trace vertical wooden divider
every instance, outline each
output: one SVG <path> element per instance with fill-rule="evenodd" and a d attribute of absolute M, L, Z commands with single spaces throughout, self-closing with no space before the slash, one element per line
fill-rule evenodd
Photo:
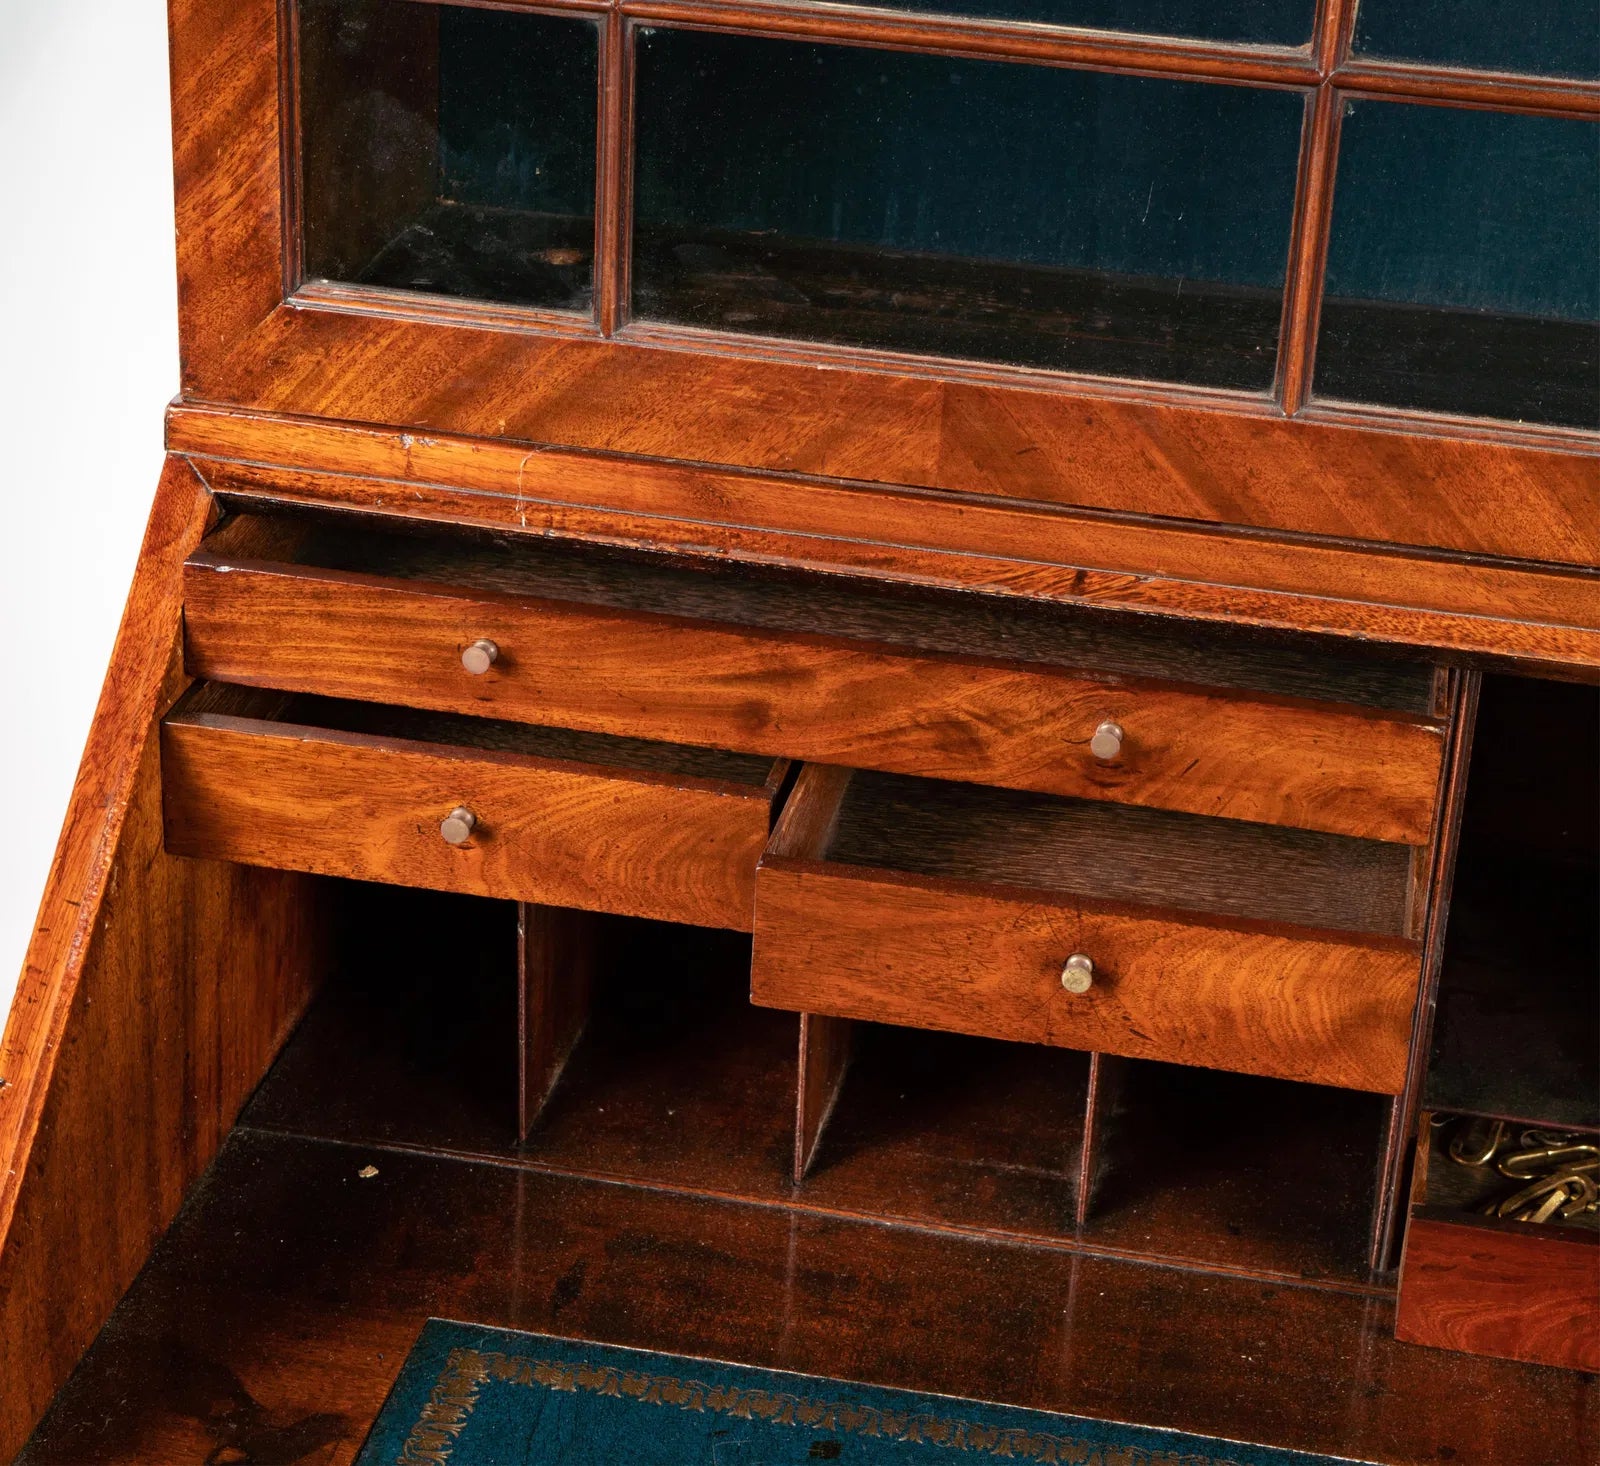
<path fill-rule="evenodd" d="M 1284 413 L 1291 417 L 1300 411 L 1310 396 L 1328 248 L 1335 179 L 1344 97 L 1331 78 L 1348 53 L 1355 22 L 1356 6 L 1353 0 L 1320 0 L 1313 48 L 1321 80 L 1311 99 L 1304 126 L 1285 286 L 1276 389 Z"/>
<path fill-rule="evenodd" d="M 819 1142 L 840 1092 L 849 1065 L 854 1025 L 850 1020 L 809 1013 L 800 1014 L 793 1181 L 801 1184 L 814 1161 Z M 821 861 L 831 845 L 852 773 L 850 769 L 807 763 L 800 768 L 768 844 L 767 855 Z M 756 900 L 755 941 L 763 940 L 760 916 L 762 881 L 758 870 Z"/>
<path fill-rule="evenodd" d="M 518 903 L 519 1088 L 518 1141 L 526 1139 L 552 1093 L 569 1058 L 582 1035 L 589 1016 L 599 920 L 593 913 L 548 906 Z"/>
<path fill-rule="evenodd" d="M 1117 1056 L 1095 1052 L 1091 1054 L 1074 1203 L 1076 1228 L 1082 1230 L 1090 1215 L 1109 1114 L 1119 1092 L 1128 1061 Z"/>
<path fill-rule="evenodd" d="M 820 1139 L 839 1096 L 849 1064 L 855 1024 L 850 1020 L 804 1013 L 800 1017 L 798 1080 L 793 1179 L 796 1186 L 803 1182 L 815 1158 Z"/>
<path fill-rule="evenodd" d="M 1418 1119 L 1427 1071 L 1459 837 L 1482 674 L 1475 671 L 1454 671 L 1448 675 L 1449 728 L 1441 773 L 1434 830 L 1426 864 L 1427 898 L 1420 981 L 1404 1089 L 1392 1102 L 1387 1120 L 1369 1243 L 1368 1264 L 1374 1272 L 1384 1272 L 1395 1266 L 1396 1222 L 1402 1203 L 1401 1192 L 1412 1135 Z"/>
<path fill-rule="evenodd" d="M 614 7 L 603 20 L 600 56 L 599 103 L 600 129 L 597 188 L 597 234 L 595 270 L 599 325 L 603 335 L 611 336 L 626 323 L 630 293 L 632 213 L 632 124 L 634 80 L 634 45 L 630 22 Z"/>

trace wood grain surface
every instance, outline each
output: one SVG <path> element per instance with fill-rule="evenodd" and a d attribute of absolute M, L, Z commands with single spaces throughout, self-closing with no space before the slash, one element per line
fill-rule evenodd
<path fill-rule="evenodd" d="M 914 650 L 1085 669 L 1120 678 L 1151 679 L 1412 714 L 1435 714 L 1437 669 L 1432 660 L 1390 648 L 1269 636 L 1243 628 L 1197 625 L 1020 597 L 888 584 L 874 576 L 826 574 L 707 555 L 648 552 L 484 524 L 457 528 L 392 513 L 360 513 L 290 504 L 271 514 L 239 508 L 208 534 L 196 559 L 213 567 L 266 563 L 359 573 L 399 581 L 669 615 L 772 631 L 827 634 Z"/>
<path fill-rule="evenodd" d="M 1307 831 L 863 771 L 853 776 L 839 809 L 835 831 L 820 857 L 838 865 L 878 869 L 1244 919 L 1390 936 L 1421 936 L 1411 908 L 1412 851 L 1405 847 Z"/>
<path fill-rule="evenodd" d="M 518 909 L 518 1019 L 519 1043 L 517 1136 L 525 1141 L 551 1096 L 589 1020 L 597 932 L 594 914 L 568 908 L 520 903 Z"/>
<path fill-rule="evenodd" d="M 989 590 L 1024 598 L 1450 650 L 1593 680 L 1600 662 L 1600 557 L 1575 570 L 1450 554 L 1419 555 L 1367 539 L 1336 541 L 1232 530 L 1183 519 L 1140 517 L 1029 502 L 968 499 L 901 486 L 638 460 L 617 455 L 199 408 L 177 408 L 169 416 L 169 443 L 192 453 L 213 487 L 227 495 L 378 509 L 426 520 L 488 523 L 510 529 L 867 573 L 916 583 Z M 1600 507 L 1599 470 L 1590 499 L 1580 517 Z"/>
<path fill-rule="evenodd" d="M 1429 435 L 1424 420 L 1410 433 L 1268 416 L 1223 393 L 1218 401 L 1121 401 L 1087 379 L 1055 383 L 980 380 L 989 373 L 942 361 L 918 370 L 910 359 L 854 364 L 842 350 L 675 339 L 590 341 L 300 305 L 283 305 L 244 338 L 195 395 L 279 415 L 402 426 L 414 437 L 447 434 L 557 447 L 832 478 L 1583 566 L 1600 564 L 1600 533 L 1593 524 L 1600 483 L 1596 460 L 1565 437 L 1530 443 Z M 316 362 L 317 372 L 283 371 L 287 361 Z"/>
<path fill-rule="evenodd" d="M 186 397 L 309 419 L 392 424 L 415 436 L 444 433 L 597 450 L 1042 500 L 1585 565 L 1600 563 L 1592 437 L 1393 414 L 1393 425 L 1285 419 L 1271 400 L 982 368 L 962 363 L 776 347 L 772 342 L 649 333 L 630 326 L 610 341 L 545 336 L 492 307 L 476 325 L 471 307 L 457 306 L 437 320 L 417 301 L 286 302 L 284 238 L 275 0 L 248 0 L 225 10 L 190 0 L 174 9 L 173 39 Z M 1382 68 L 1360 85 L 1406 87 L 1415 68 Z M 1529 92 L 1495 81 L 1490 91 L 1511 106 L 1530 106 Z M 608 186 L 622 188 L 627 169 L 611 167 Z"/>
<path fill-rule="evenodd" d="M 331 425 L 389 424 L 389 454 L 422 462 L 452 440 L 481 461 L 498 445 L 517 484 L 549 448 L 672 461 L 673 471 L 752 469 L 775 475 L 851 480 L 875 486 L 856 502 L 870 525 L 895 491 L 939 490 L 980 500 L 949 506 L 971 535 L 986 499 L 1408 547 L 1429 553 L 1413 565 L 1360 553 L 1348 562 L 1378 591 L 1364 598 L 1353 570 L 1337 586 L 1338 608 L 1320 608 L 1321 627 L 1345 616 L 1371 636 L 1381 621 L 1488 651 L 1596 665 L 1595 638 L 1554 629 L 1593 625 L 1594 585 L 1582 589 L 1590 611 L 1563 614 L 1559 582 L 1518 582 L 1502 565 L 1446 567 L 1441 551 L 1590 569 L 1600 564 L 1600 480 L 1593 435 L 1382 409 L 1352 409 L 1271 397 L 1053 374 L 618 323 L 614 300 L 605 324 L 615 336 L 563 334 L 517 311 L 370 291 L 332 302 L 294 294 L 292 167 L 283 166 L 294 115 L 277 45 L 277 0 L 245 0 L 229 8 L 183 0 L 172 20 L 185 403 L 272 417 L 251 460 L 304 467 L 304 444 Z M 1271 57 L 1252 48 L 1076 36 L 1049 41 L 1074 56 L 1085 45 L 1107 65 L 1251 75 L 1289 65 L 1295 84 L 1340 94 L 1348 7 L 1326 24 L 1315 56 Z M 1445 97 L 1517 109 L 1592 114 L 1595 86 L 1363 62 L 1348 82 L 1357 91 Z M 1511 628 L 1376 615 L 1362 603 L 1413 608 L 1412 583 L 1442 576 L 1461 590 L 1485 575 L 1501 596 L 1534 590 Z M 827 21 L 919 46 L 992 49 L 1013 33 L 1035 55 L 1042 35 L 959 21 L 839 15 Z M 606 240 L 614 251 L 622 240 L 629 169 L 616 153 L 626 102 L 614 46 L 607 74 Z M 1140 525 L 1122 527 L 1132 546 L 1116 558 L 1063 555 L 1055 563 L 1158 578 L 1172 544 Z M 1314 210 L 1302 207 L 1290 339 L 1302 339 L 1317 307 Z M 1236 567 L 1238 547 L 1213 545 L 1202 583 L 1266 588 Z M 1299 553 L 1282 589 L 1308 597 L 1317 556 Z M 1325 173 L 1335 134 L 1326 128 L 1301 165 Z M 765 494 L 768 511 L 744 522 L 768 530 L 784 507 Z M 605 501 L 569 488 L 555 496 L 584 509 Z M 1177 591 L 1140 584 L 1120 593 L 1147 599 Z M 786 30 L 824 24 L 815 14 L 792 12 Z M 618 280 L 617 259 L 599 262 L 603 281 Z M 902 542 L 881 531 L 860 536 L 884 545 Z M 1300 601 L 1292 612 L 1311 619 L 1319 609 Z M 1234 616 L 1267 614 L 1240 602 Z"/>
<path fill-rule="evenodd" d="M 209 0 L 173 0 L 168 9 L 171 70 L 181 374 L 185 392 L 208 375 L 208 367 L 280 307 L 287 289 L 287 233 L 280 120 L 288 105 L 280 90 L 279 7 L 275 4 L 216 5 Z"/>
<path fill-rule="evenodd" d="M 1351 708 L 1120 679 L 980 658 L 919 655 L 844 638 L 776 632 L 571 602 L 552 601 L 206 554 L 193 557 L 184 575 L 187 658 L 192 674 L 218 680 L 505 717 L 654 739 L 1159 806 L 1421 844 L 1431 828 L 1443 737 L 1433 722 Z M 462 671 L 459 651 L 481 636 L 496 642 L 501 656 L 482 677 Z M 1102 762 L 1087 747 L 1097 727 L 1108 720 L 1128 730 L 1120 757 Z"/>
<path fill-rule="evenodd" d="M 1097 1203 L 1081 1227 L 1074 1207 L 1089 1058 L 1071 1050 L 884 1025 L 859 1025 L 847 1076 L 804 1185 L 793 1185 L 798 1018 L 749 1003 L 750 939 L 727 931 L 601 918 L 590 1026 L 527 1143 L 515 1142 L 510 1036 L 516 1023 L 512 913 L 498 903 L 378 885 L 344 891 L 342 961 L 258 1097 L 250 1123 L 284 1132 L 434 1149 L 545 1174 L 582 1175 L 705 1198 L 958 1233 L 976 1239 L 1134 1259 L 1390 1298 L 1393 1283 L 1371 1279 L 1364 1256 L 1384 1097 L 1189 1067 L 1111 1060 L 1128 1079 L 1098 1107 Z M 475 934 L 477 957 L 462 951 L 461 933 Z"/>
<path fill-rule="evenodd" d="M 0 1459 L 11 1459 L 135 1275 L 312 995 L 319 942 L 314 895 L 301 877 L 167 857 L 162 848 L 156 718 L 183 685 L 178 634 L 180 567 L 211 513 L 209 497 L 186 463 L 169 458 L 158 489 L 139 562 L 0 1049 Z"/>
<path fill-rule="evenodd" d="M 169 716 L 162 735 L 168 849 L 180 853 L 258 865 L 739 929 L 750 926 L 755 865 L 768 834 L 775 787 L 755 787 L 326 730 L 205 712 Z M 464 845 L 454 847 L 441 837 L 440 822 L 458 805 L 470 809 L 480 821 Z"/>
<path fill-rule="evenodd" d="M 1600 1235 L 1563 1228 L 1457 1217 L 1431 1209 L 1412 1217 L 1406 1235 L 1395 1337 L 1411 1343 L 1591 1372 L 1600 1371 Z"/>
<path fill-rule="evenodd" d="M 1259 928 L 946 881 L 820 865 L 781 857 L 764 861 L 757 884 L 752 1000 L 795 1010 L 1165 1060 L 1387 1093 L 1401 1089 L 1418 974 L 1418 951 L 1412 942 Z M 1061 966 L 1072 953 L 1088 953 L 1095 963 L 1095 985 L 1081 997 L 1061 989 Z"/>
<path fill-rule="evenodd" d="M 796 1186 L 804 1182 L 816 1158 L 818 1147 L 835 1107 L 850 1064 L 854 1026 L 849 1020 L 802 1012 L 800 1019 L 793 1180 Z"/>
<path fill-rule="evenodd" d="M 87 1460 L 158 1466 L 232 1454 L 349 1466 L 427 1316 L 438 1316 L 1123 1421 L 1400 1466 L 1585 1466 L 1600 1440 L 1594 1383 L 1577 1374 L 1396 1344 L 1389 1301 L 853 1221 L 602 1184 L 386 1147 L 334 1144 L 244 1130 L 19 1466 L 82 1466 Z"/>

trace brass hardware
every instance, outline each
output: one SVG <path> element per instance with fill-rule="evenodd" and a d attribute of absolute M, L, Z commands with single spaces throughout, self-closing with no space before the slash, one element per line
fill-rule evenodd
<path fill-rule="evenodd" d="M 1125 734 L 1121 725 L 1113 721 L 1104 721 L 1096 728 L 1089 744 L 1090 750 L 1094 757 L 1103 761 L 1109 761 L 1118 757 L 1121 752 Z"/>
<path fill-rule="evenodd" d="M 1066 960 L 1061 973 L 1061 985 L 1068 992 L 1075 995 L 1081 995 L 1089 991 L 1094 982 L 1094 964 L 1089 956 L 1082 954 L 1073 954 Z"/>
<path fill-rule="evenodd" d="M 461 663 L 466 671 L 474 675 L 484 675 L 499 657 L 499 649 L 495 641 L 484 638 L 474 641 L 461 652 Z"/>
<path fill-rule="evenodd" d="M 1461 1120 L 1446 1149 L 1455 1163 L 1481 1170 L 1492 1168 L 1510 1181 L 1524 1183 L 1510 1193 L 1479 1206 L 1481 1215 L 1536 1224 L 1573 1218 L 1600 1208 L 1600 1143 L 1583 1135 L 1527 1126 L 1518 1132 L 1506 1121 L 1477 1118 Z"/>
<path fill-rule="evenodd" d="M 1596 1210 L 1600 1203 L 1600 1185 L 1593 1176 L 1585 1174 L 1575 1178 L 1578 1194 L 1561 1209 L 1562 1218 L 1577 1216 L 1585 1212 Z"/>
<path fill-rule="evenodd" d="M 467 843 L 478 823 L 477 816 L 469 809 L 464 806 L 458 806 L 440 823 L 440 834 L 446 842 L 454 846 L 461 846 Z"/>
<path fill-rule="evenodd" d="M 1600 1146 L 1577 1143 L 1564 1145 L 1544 1146 L 1515 1152 L 1501 1159 L 1497 1167 L 1501 1174 L 1512 1179 L 1528 1180 L 1555 1167 L 1571 1164 L 1576 1170 L 1580 1163 L 1589 1160 L 1600 1163 Z"/>
<path fill-rule="evenodd" d="M 1564 1218 L 1579 1215 L 1595 1204 L 1597 1187 L 1589 1172 L 1600 1168 L 1600 1161 L 1578 1168 L 1565 1169 L 1540 1178 L 1487 1210 L 1489 1214 L 1511 1219 L 1543 1223 L 1559 1212 Z"/>
<path fill-rule="evenodd" d="M 1451 1159 L 1462 1165 L 1476 1168 L 1488 1166 L 1506 1139 L 1508 1132 L 1507 1123 L 1501 1120 L 1474 1120 L 1463 1125 L 1450 1140 L 1448 1151 Z"/>
<path fill-rule="evenodd" d="M 1559 1187 L 1552 1190 L 1537 1207 L 1522 1215 L 1519 1219 L 1535 1223 L 1543 1223 L 1562 1208 L 1567 1199 L 1566 1188 Z"/>

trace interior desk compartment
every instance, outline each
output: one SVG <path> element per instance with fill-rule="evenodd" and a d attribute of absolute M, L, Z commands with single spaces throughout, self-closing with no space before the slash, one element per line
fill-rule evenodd
<path fill-rule="evenodd" d="M 1454 1162 L 1447 1151 L 1454 1125 L 1425 1113 L 1420 1131 L 1400 1284 L 1395 1336 L 1403 1341 L 1572 1369 L 1600 1371 L 1600 1220 L 1594 1213 L 1538 1223 L 1485 1216 L 1484 1207 L 1518 1189 L 1492 1167 L 1471 1167 Z M 1582 1138 L 1600 1146 L 1600 1131 L 1587 1131 Z"/>
<path fill-rule="evenodd" d="M 1382 843 L 1148 810 L 817 766 L 804 767 L 758 872 L 752 993 L 755 1002 L 835 1019 L 862 1019 L 1244 1072 L 1391 1094 L 1401 1091 L 1420 970 L 1410 851 Z"/>
<path fill-rule="evenodd" d="M 167 849 L 176 854 L 748 931 L 756 869 L 787 766 L 762 758 L 607 736 L 203 683 L 184 696 L 162 724 L 162 776 Z"/>
<path fill-rule="evenodd" d="M 1434 828 L 1445 714 L 1433 668 L 1295 647 L 1145 618 L 985 596 L 869 585 L 849 579 L 613 551 L 537 537 L 407 532 L 402 522 L 381 515 L 307 516 L 237 512 L 209 536 L 184 570 L 186 661 L 196 677 L 1017 788 L 1344 833 L 1423 846 Z"/>
<path fill-rule="evenodd" d="M 1498 1169 L 1506 1153 L 1520 1150 L 1529 1131 L 1572 1136 L 1600 1148 L 1600 1076 L 1595 1041 L 1600 1015 L 1600 699 L 1595 687 L 1486 676 L 1462 822 L 1461 852 L 1452 895 L 1400 1278 L 1396 1336 L 1407 1342 L 1570 1368 L 1600 1370 L 1600 1216 L 1588 1212 L 1536 1222 L 1484 1215 L 1517 1194 L 1523 1181 Z M 1451 1142 L 1465 1126 L 1460 1153 L 1468 1162 L 1484 1156 L 1496 1124 L 1504 1126 L 1500 1153 L 1482 1166 L 1451 1158 Z M 1531 726 L 1544 736 L 1539 757 L 1530 757 L 1525 734 Z"/>

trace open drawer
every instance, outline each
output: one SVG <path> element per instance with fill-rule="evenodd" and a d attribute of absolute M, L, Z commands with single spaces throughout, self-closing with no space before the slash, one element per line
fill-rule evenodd
<path fill-rule="evenodd" d="M 813 1014 L 936 1029 L 1218 1068 L 1392 1094 L 1401 1092 L 1421 968 L 1410 851 L 1383 843 L 1157 811 L 810 765 L 803 768 L 758 872 L 752 995 L 756 1003 Z"/>
<path fill-rule="evenodd" d="M 209 536 L 184 571 L 186 658 L 192 674 L 214 680 L 308 692 L 1208 814 L 1425 845 L 1434 826 L 1445 714 L 1433 668 L 1242 640 L 1224 631 L 996 597 L 868 586 L 844 579 L 611 551 L 541 538 L 407 532 L 385 517 L 235 514 Z"/>
<path fill-rule="evenodd" d="M 189 690 L 161 728 L 166 847 L 176 854 L 749 931 L 754 877 L 787 766 L 755 757 L 637 740 L 204 683 Z"/>

